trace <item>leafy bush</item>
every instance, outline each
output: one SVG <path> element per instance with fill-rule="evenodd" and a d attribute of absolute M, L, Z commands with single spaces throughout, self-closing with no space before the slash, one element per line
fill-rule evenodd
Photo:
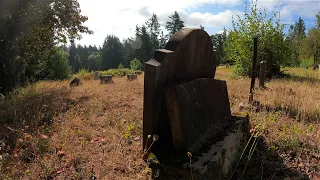
<path fill-rule="evenodd" d="M 122 69 L 108 69 L 110 70 L 100 72 L 100 75 L 106 75 L 121 76 L 125 76 L 129 74 L 133 74 L 134 72 L 133 70 L 126 68 Z"/>
<path fill-rule="evenodd" d="M 48 79 L 57 80 L 61 80 L 66 79 L 70 77 L 72 71 L 71 68 L 68 63 L 68 54 L 64 52 L 61 48 L 57 48 L 53 51 L 55 52 L 51 55 L 46 63 L 45 70 L 46 76 Z"/>
<path fill-rule="evenodd" d="M 302 68 L 312 67 L 314 63 L 314 61 L 312 57 L 309 58 L 305 59 L 304 59 L 301 61 L 299 66 Z"/>
<path fill-rule="evenodd" d="M 91 71 L 90 73 L 87 69 L 80 69 L 76 75 L 79 79 L 88 80 L 93 79 L 94 75 Z"/>
<path fill-rule="evenodd" d="M 287 60 L 290 55 L 290 45 L 288 41 L 284 41 L 284 32 L 283 34 L 284 25 L 280 23 L 280 14 L 275 14 L 270 18 L 268 18 L 266 12 L 261 9 L 257 8 L 257 2 L 252 2 L 251 8 L 249 13 L 246 5 L 244 18 L 237 16 L 239 20 L 232 19 L 233 26 L 233 30 L 229 34 L 227 38 L 225 49 L 227 55 L 227 59 L 236 62 L 236 70 L 237 74 L 246 75 L 250 75 L 252 70 L 253 41 L 253 37 L 256 33 L 259 36 L 258 41 L 258 62 L 263 61 L 265 56 L 264 52 L 269 49 L 272 53 L 273 59 L 273 65 L 276 67 L 280 67 L 280 65 L 285 64 Z M 272 73 L 278 73 L 277 71 Z"/>
<path fill-rule="evenodd" d="M 142 70 L 143 65 L 142 64 L 139 60 L 135 58 L 134 60 L 130 61 L 130 68 L 134 70 Z"/>
<path fill-rule="evenodd" d="M 124 66 L 120 63 L 118 67 L 118 69 L 124 69 Z"/>

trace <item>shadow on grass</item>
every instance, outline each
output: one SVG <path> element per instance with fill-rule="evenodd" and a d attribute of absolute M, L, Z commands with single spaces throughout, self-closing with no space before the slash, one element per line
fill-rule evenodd
<path fill-rule="evenodd" d="M 244 133 L 247 134 L 247 140 L 242 143 L 243 149 L 248 144 L 247 148 L 242 157 L 237 167 L 235 168 L 234 173 L 230 172 L 228 174 L 228 180 L 256 180 L 267 179 L 280 180 L 288 178 L 292 180 L 297 179 L 301 180 L 304 179 L 309 179 L 309 176 L 302 171 L 298 171 L 296 167 L 288 167 L 288 163 L 284 163 L 291 159 L 295 159 L 294 155 L 286 153 L 279 153 L 274 147 L 270 147 L 266 145 L 264 139 L 260 136 L 256 138 L 249 138 L 248 136 L 251 136 L 249 130 L 244 127 Z M 159 164 L 153 168 L 153 179 L 170 180 L 168 179 L 196 180 L 200 179 L 205 180 L 210 180 L 214 179 L 217 180 L 224 179 L 222 173 L 221 165 L 210 163 L 210 166 L 208 161 L 206 164 L 208 165 L 205 174 L 201 174 L 198 172 L 193 171 L 191 172 L 189 168 L 182 168 L 182 166 L 170 164 L 167 165 L 163 164 Z M 182 164 L 188 163 L 189 159 L 187 156 L 185 159 L 181 159 Z M 235 162 L 235 166 L 240 158 L 241 152 L 237 156 Z M 250 158 L 249 154 L 252 149 L 253 152 Z M 192 161 L 197 157 L 192 156 Z M 208 152 L 207 151 L 201 152 L 200 154 Z M 290 163 L 295 165 L 298 163 Z M 249 144 L 248 141 L 249 139 L 251 139 Z M 196 153 L 192 154 L 195 155 Z"/>
<path fill-rule="evenodd" d="M 290 80 L 296 82 L 300 82 L 300 83 L 304 82 L 313 83 L 320 83 L 320 80 L 315 74 L 311 73 L 307 73 L 303 76 L 301 76 L 293 74 L 286 73 L 284 70 L 283 72 L 282 72 L 274 77 L 274 79 L 281 79 Z"/>
<path fill-rule="evenodd" d="M 274 149 L 272 147 L 268 147 L 264 142 L 263 138 L 259 137 L 257 140 L 257 145 L 253 154 L 249 161 L 249 151 L 253 144 L 249 144 L 244 156 L 241 161 L 234 174 L 232 180 L 244 179 L 257 180 L 265 179 L 280 180 L 287 179 L 296 180 L 294 179 L 301 180 L 306 179 L 306 180 L 310 179 L 308 175 L 298 171 L 296 166 L 287 167 L 289 166 L 284 163 L 288 158 L 295 158 L 289 154 L 283 154 L 280 156 L 278 152 Z"/>
<path fill-rule="evenodd" d="M 68 98 L 71 92 L 70 88 L 62 87 L 38 89 L 34 86 L 29 87 L 24 89 L 21 89 L 7 96 L 4 100 L 0 102 L 0 142 L 6 145 L 1 149 L 0 154 L 5 153 L 11 154 L 19 144 L 19 150 L 21 153 L 21 149 L 30 149 L 27 151 L 33 151 L 37 150 L 37 152 L 45 151 L 46 143 L 38 144 L 41 134 L 50 135 L 50 128 L 53 123 L 53 118 L 59 114 L 65 112 L 78 102 Z M 32 155 L 29 155 L 25 162 L 32 162 Z M 46 140 L 45 135 L 42 139 Z M 29 142 L 33 143 L 35 144 L 30 144 Z"/>
<path fill-rule="evenodd" d="M 319 123 L 320 112 L 318 109 L 308 110 L 310 111 L 300 110 L 300 106 L 290 104 L 280 105 L 276 105 L 272 106 L 268 105 L 260 104 L 254 107 L 255 112 L 269 112 L 267 113 L 274 112 L 272 113 L 279 112 L 297 121 L 300 121 L 312 123 Z"/>

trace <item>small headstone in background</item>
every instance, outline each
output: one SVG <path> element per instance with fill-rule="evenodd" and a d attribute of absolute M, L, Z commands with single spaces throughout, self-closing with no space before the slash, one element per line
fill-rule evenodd
<path fill-rule="evenodd" d="M 137 78 L 137 74 L 129 74 L 128 73 L 127 78 L 129 81 L 136 80 Z"/>
<path fill-rule="evenodd" d="M 94 80 L 98 80 L 99 78 L 99 73 L 100 72 L 96 71 L 94 73 Z"/>
<path fill-rule="evenodd" d="M 70 84 L 70 87 L 73 87 L 78 86 L 82 84 L 79 78 L 75 78 L 70 82 L 69 86 Z"/>
<path fill-rule="evenodd" d="M 110 75 L 101 75 L 100 78 L 100 83 L 104 84 L 109 83 L 113 82 L 112 81 L 112 77 L 114 76 Z"/>
<path fill-rule="evenodd" d="M 137 75 L 141 75 L 142 73 L 142 71 L 136 71 L 135 74 Z"/>

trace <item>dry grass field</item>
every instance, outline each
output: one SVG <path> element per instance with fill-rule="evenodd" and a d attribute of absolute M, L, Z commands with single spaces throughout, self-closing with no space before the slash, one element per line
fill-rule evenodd
<path fill-rule="evenodd" d="M 70 88 L 67 81 L 39 82 L 26 88 L 17 90 L 0 102 L 0 139 L 8 140 L 1 144 L 0 156 L 0 179 L 95 179 L 150 179 L 150 171 L 145 163 L 141 158 L 142 136 L 143 86 L 143 75 L 139 75 L 137 81 L 129 81 L 125 78 L 118 77 L 114 78 L 114 83 L 101 85 L 99 81 L 85 80 L 81 86 Z M 230 103 L 235 116 L 240 110 L 249 113 L 252 139 L 248 146 L 252 153 L 246 152 L 235 173 L 237 178 L 243 175 L 243 179 L 316 179 L 320 177 L 320 72 L 303 69 L 284 69 L 290 76 L 279 79 L 274 79 L 266 84 L 266 89 L 256 88 L 254 99 L 260 102 L 259 108 L 243 110 L 239 109 L 239 105 L 248 101 L 250 78 L 234 76 L 230 68 L 219 67 L 215 78 L 227 81 Z"/>

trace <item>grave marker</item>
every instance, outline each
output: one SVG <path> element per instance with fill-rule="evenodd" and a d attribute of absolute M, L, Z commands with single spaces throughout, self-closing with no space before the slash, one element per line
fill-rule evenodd
<path fill-rule="evenodd" d="M 102 84 L 111 83 L 112 81 L 112 77 L 114 76 L 110 75 L 101 75 L 100 78 L 100 83 Z"/>
<path fill-rule="evenodd" d="M 143 125 L 143 148 L 152 146 L 149 152 L 153 153 L 161 163 L 178 165 L 179 167 L 192 164 L 192 166 L 199 177 L 213 179 L 218 176 L 229 178 L 236 160 L 236 155 L 241 147 L 242 142 L 245 138 L 245 132 L 247 121 L 243 118 L 232 117 L 231 113 L 226 82 L 214 79 L 217 64 L 218 64 L 216 53 L 213 48 L 210 36 L 204 31 L 200 29 L 192 29 L 184 28 L 173 35 L 165 47 L 166 49 L 156 50 L 152 59 L 145 63 L 144 84 Z M 152 140 L 147 141 L 148 135 L 156 135 L 160 138 L 155 142 Z M 186 153 L 192 153 L 193 162 L 186 160 Z M 213 168 L 215 172 L 207 170 Z"/>
<path fill-rule="evenodd" d="M 99 78 L 99 73 L 100 72 L 96 71 L 94 73 L 94 80 L 98 80 Z"/>
<path fill-rule="evenodd" d="M 169 119 L 164 93 L 164 88 L 171 84 L 176 84 L 186 82 L 200 78 L 209 78 L 213 79 L 215 74 L 217 63 L 217 58 L 216 54 L 213 50 L 213 46 L 209 35 L 205 31 L 198 29 L 193 29 L 183 28 L 171 37 L 165 48 L 160 50 L 155 51 L 153 58 L 145 63 L 144 93 L 143 118 L 143 136 L 144 144 L 145 146 L 147 135 L 159 134 L 159 139 L 150 150 L 159 156 L 165 156 L 173 150 L 173 141 L 171 133 L 171 129 Z"/>

